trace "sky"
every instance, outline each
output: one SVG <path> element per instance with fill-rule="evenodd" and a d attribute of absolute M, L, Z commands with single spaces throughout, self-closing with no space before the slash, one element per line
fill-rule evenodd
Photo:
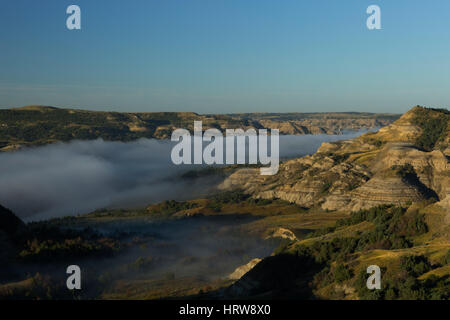
<path fill-rule="evenodd" d="M 341 0 L 102 0 L 1 0 L 0 5 L 0 109 L 35 104 L 84 109 L 127 112 L 190 111 L 201 113 L 354 111 L 403 113 L 415 105 L 448 108 L 450 101 L 450 0 L 421 1 L 417 0 Z M 81 7 L 81 30 L 68 30 L 66 26 L 66 9 L 71 3 Z M 381 30 L 368 30 L 366 8 L 373 3 L 381 8 Z"/>

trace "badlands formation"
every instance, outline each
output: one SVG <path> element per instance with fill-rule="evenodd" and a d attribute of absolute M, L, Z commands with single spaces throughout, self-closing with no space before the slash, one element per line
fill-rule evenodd
<path fill-rule="evenodd" d="M 324 143 L 315 154 L 282 163 L 278 174 L 273 176 L 260 176 L 258 169 L 247 168 L 238 170 L 226 179 L 219 187 L 224 190 L 240 189 L 255 198 L 271 199 L 276 198 L 283 199 L 307 208 L 318 207 L 324 210 L 356 211 L 384 204 L 406 205 L 425 200 L 433 202 L 446 212 L 450 212 L 450 168 L 449 164 L 450 150 L 449 144 L 450 136 L 449 128 L 450 116 L 447 110 L 428 109 L 416 106 L 395 122 L 374 133 L 369 133 L 351 140 L 328 143 Z M 431 119 L 447 125 L 439 132 L 427 132 L 435 125 L 426 122 Z M 431 148 L 425 149 L 422 141 L 430 141 Z"/>

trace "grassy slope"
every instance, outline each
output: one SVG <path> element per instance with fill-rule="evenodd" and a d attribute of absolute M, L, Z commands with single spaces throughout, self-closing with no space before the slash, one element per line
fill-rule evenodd
<path fill-rule="evenodd" d="M 441 210 L 430 212 L 430 206 L 424 205 L 417 212 L 424 215 L 424 219 L 427 223 L 428 231 L 407 237 L 411 247 L 383 249 L 382 244 L 378 243 L 346 253 L 348 249 L 337 246 L 333 254 L 327 258 L 324 269 L 314 270 L 315 281 L 309 282 L 315 298 L 326 299 L 373 299 L 377 298 L 388 299 L 406 298 L 406 294 L 410 294 L 409 299 L 420 298 L 421 286 L 425 286 L 424 281 L 434 275 L 446 282 L 445 290 L 450 291 L 450 269 L 448 264 L 445 260 L 450 251 L 450 239 L 448 235 L 448 227 L 436 223 L 436 219 L 446 214 Z M 365 221 L 349 226 L 340 226 L 332 230 L 324 229 L 323 234 L 295 241 L 277 250 L 275 257 L 287 254 L 296 256 L 306 248 L 313 248 L 313 255 L 317 255 L 323 248 L 337 240 L 341 241 L 346 238 L 360 240 L 368 233 L 375 231 L 377 227 L 373 222 Z M 431 270 L 414 277 L 418 282 L 416 291 L 409 292 L 399 284 L 393 284 L 391 279 L 409 279 L 401 265 L 403 257 L 412 256 L 423 256 L 427 258 L 431 266 Z M 373 295 L 370 291 L 361 293 L 359 279 L 369 265 L 379 265 L 382 269 L 382 281 L 386 280 L 382 287 L 384 293 L 380 296 Z M 342 265 L 349 270 L 351 275 L 343 281 L 338 281 L 335 274 L 337 265 Z M 389 290 L 398 290 L 397 296 L 391 297 L 385 293 Z M 323 281 L 319 270 L 325 271 L 327 280 Z M 405 215 L 412 214 L 407 209 Z M 255 272 L 264 273 L 264 269 Z M 288 288 L 295 292 L 295 288 Z M 301 279 L 303 275 L 297 275 Z M 416 204 L 414 209 L 418 209 Z"/>

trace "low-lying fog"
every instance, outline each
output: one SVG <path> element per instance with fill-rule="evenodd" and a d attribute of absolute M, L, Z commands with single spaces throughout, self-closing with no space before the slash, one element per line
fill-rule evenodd
<path fill-rule="evenodd" d="M 191 165 L 173 165 L 170 156 L 174 142 L 149 139 L 141 139 L 133 142 L 107 142 L 102 140 L 84 141 L 75 141 L 68 143 L 59 143 L 7 153 L 0 153 L 0 204 L 9 208 L 26 221 L 86 213 L 100 208 L 117 207 L 125 208 L 142 206 L 154 202 L 171 199 L 177 200 L 193 198 L 206 194 L 211 187 L 219 182 L 218 177 L 210 177 L 193 180 L 180 179 L 179 175 L 199 167 Z M 346 132 L 342 135 L 318 135 L 280 136 L 280 158 L 291 158 L 314 153 L 323 142 L 354 138 L 367 131 Z"/>
<path fill-rule="evenodd" d="M 263 239 L 255 235 L 251 235 L 241 228 L 247 224 L 259 219 L 245 215 L 228 215 L 222 216 L 189 218 L 166 222 L 157 222 L 141 218 L 118 221 L 107 221 L 89 222 L 89 227 L 108 237 L 119 238 L 124 242 L 132 238 L 134 244 L 119 255 L 109 258 L 102 259 L 97 257 L 93 259 L 80 261 L 80 265 L 88 271 L 102 270 L 110 275 L 112 280 L 164 279 L 170 272 L 177 279 L 188 277 L 194 277 L 204 281 L 209 281 L 219 278 L 225 278 L 237 268 L 255 258 L 267 257 L 276 248 L 280 241 L 276 239 Z M 135 264 L 141 260 L 141 267 Z M 70 223 L 70 228 L 77 226 Z"/>

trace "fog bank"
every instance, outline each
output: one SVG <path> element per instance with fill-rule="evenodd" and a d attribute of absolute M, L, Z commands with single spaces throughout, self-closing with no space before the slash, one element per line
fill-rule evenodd
<path fill-rule="evenodd" d="M 194 198 L 205 194 L 219 181 L 213 177 L 204 178 L 193 181 L 178 178 L 182 173 L 199 167 L 192 165 L 183 165 L 177 166 L 172 163 L 170 156 L 174 142 L 149 139 L 141 139 L 133 142 L 106 142 L 102 140 L 84 141 L 73 141 L 69 143 L 59 143 L 7 153 L 0 153 L 0 204 L 9 208 L 24 220 L 34 220 L 86 213 L 100 208 L 117 207 L 127 208 L 141 206 L 154 202 L 170 199 L 185 199 Z M 301 156 L 315 152 L 322 142 L 353 138 L 362 134 L 362 131 L 346 133 L 342 135 L 320 135 L 280 136 L 280 158 L 289 158 Z"/>

